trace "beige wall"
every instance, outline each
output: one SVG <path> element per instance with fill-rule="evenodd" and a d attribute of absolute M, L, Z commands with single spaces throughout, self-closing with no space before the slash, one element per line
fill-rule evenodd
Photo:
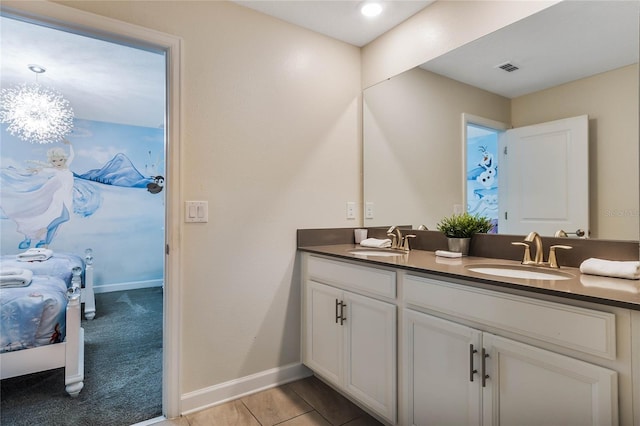
<path fill-rule="evenodd" d="M 462 114 L 466 113 L 505 123 L 510 123 L 510 100 L 500 96 L 421 69 L 416 68 L 365 90 L 363 111 L 364 159 L 364 201 L 374 203 L 375 219 L 365 219 L 365 226 L 381 226 L 391 224 L 410 224 L 416 227 L 422 223 L 432 230 L 442 218 L 452 213 L 454 204 L 462 204 L 463 194 Z"/>
<path fill-rule="evenodd" d="M 360 224 L 345 219 L 345 201 L 359 201 L 361 192 L 360 88 L 388 78 L 476 37 L 532 13 L 556 2 L 508 2 L 514 12 L 497 14 L 483 26 L 463 20 L 459 2 L 437 2 L 450 12 L 426 19 L 463 36 L 450 37 L 439 49 L 422 50 L 433 41 L 414 37 L 428 15 L 422 14 L 362 50 L 351 46 L 224 1 L 170 1 L 60 1 L 65 5 L 179 36 L 184 40 L 182 167 L 183 200 L 209 200 L 209 224 L 184 224 L 183 245 L 184 262 L 181 266 L 182 306 L 181 393 L 196 391 L 265 370 L 299 361 L 299 283 L 295 261 L 295 229 L 302 228 L 355 226 Z M 474 12 L 465 15 L 467 20 L 481 16 Z"/>
<path fill-rule="evenodd" d="M 593 237 L 612 239 L 638 239 L 639 190 L 638 169 L 639 148 L 638 119 L 639 115 L 638 104 L 638 65 L 636 64 L 517 98 L 512 100 L 512 125 L 516 127 L 587 114 L 589 118 L 590 172 L 590 219 Z"/>
<path fill-rule="evenodd" d="M 521 1 L 480 1 L 474 0 L 458 1 L 440 0 L 428 6 L 420 12 L 362 48 L 362 87 L 365 88 L 426 62 L 436 57 L 557 3 L 558 1 L 535 0 Z"/>
<path fill-rule="evenodd" d="M 360 49 L 227 2 L 213 1 L 134 1 L 68 1 L 66 5 L 182 37 L 184 58 L 182 198 L 209 201 L 209 224 L 184 224 L 182 277 L 183 297 L 182 303 L 181 392 L 195 391 L 300 360 L 299 280 L 296 267 L 296 228 L 358 226 L 345 218 L 345 202 L 360 200 Z"/>

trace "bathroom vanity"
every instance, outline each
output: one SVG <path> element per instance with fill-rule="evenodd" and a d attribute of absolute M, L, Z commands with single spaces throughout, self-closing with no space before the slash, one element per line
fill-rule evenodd
<path fill-rule="evenodd" d="M 562 279 L 538 279 L 497 276 L 473 271 L 474 266 L 518 267 L 518 261 L 470 256 L 456 259 L 437 258 L 433 251 L 417 250 L 395 255 L 368 255 L 355 244 L 331 244 L 314 246 L 299 246 L 302 274 L 302 361 L 317 375 L 387 424 L 410 425 L 471 424 L 534 425 L 545 424 L 640 425 L 640 281 L 581 275 L 577 268 L 562 267 Z"/>

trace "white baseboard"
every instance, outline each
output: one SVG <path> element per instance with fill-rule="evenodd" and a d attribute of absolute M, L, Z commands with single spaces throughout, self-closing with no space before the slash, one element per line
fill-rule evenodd
<path fill-rule="evenodd" d="M 94 285 L 93 289 L 95 294 L 101 293 L 105 293 L 119 291 L 140 289 L 145 288 L 158 287 L 162 287 L 164 282 L 161 278 L 156 280 L 151 280 L 131 282 L 120 283 L 103 285 Z"/>
<path fill-rule="evenodd" d="M 153 425 L 159 423 L 161 423 L 167 421 L 167 418 L 164 416 L 160 416 L 155 418 L 150 419 L 131 425 L 132 426 L 146 426 Z"/>
<path fill-rule="evenodd" d="M 267 389 L 310 376 L 314 373 L 301 363 L 295 363 L 284 366 L 275 368 L 199 390 L 183 394 L 181 398 L 181 414 L 186 415 L 195 412 L 258 392 Z"/>

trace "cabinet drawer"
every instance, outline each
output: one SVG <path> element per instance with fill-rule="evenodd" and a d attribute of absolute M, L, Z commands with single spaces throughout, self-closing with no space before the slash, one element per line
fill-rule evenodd
<path fill-rule="evenodd" d="M 612 360 L 616 359 L 615 324 L 615 314 L 497 292 L 415 276 L 407 275 L 405 279 L 404 294 L 405 301 L 409 304 L 487 325 L 491 327 L 533 338 L 560 346 Z"/>
<path fill-rule="evenodd" d="M 378 295 L 385 297 L 392 298 L 396 298 L 396 272 L 388 270 L 373 268 L 312 256 L 308 256 L 307 265 L 307 270 L 308 278 L 343 288 Z"/>

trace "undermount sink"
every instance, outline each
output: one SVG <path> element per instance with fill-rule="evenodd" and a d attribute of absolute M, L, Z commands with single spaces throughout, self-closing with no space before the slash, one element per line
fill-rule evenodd
<path fill-rule="evenodd" d="M 370 249 L 362 248 L 358 249 L 350 250 L 349 253 L 359 256 L 371 256 L 386 257 L 401 256 L 405 254 L 405 252 L 389 249 L 390 250 L 380 249 Z"/>
<path fill-rule="evenodd" d="M 482 264 L 480 265 L 469 265 L 465 267 L 470 271 L 488 275 L 512 278 L 543 280 L 565 280 L 575 278 L 572 274 L 565 272 L 532 266 L 518 265 L 483 264 Z"/>

